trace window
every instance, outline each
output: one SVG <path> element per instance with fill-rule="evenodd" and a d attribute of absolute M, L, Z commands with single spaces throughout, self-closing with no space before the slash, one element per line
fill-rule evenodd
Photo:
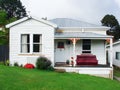
<path fill-rule="evenodd" d="M 64 48 L 64 42 L 58 42 L 57 48 Z"/>
<path fill-rule="evenodd" d="M 38 34 L 34 34 L 33 37 L 33 52 L 41 52 L 42 46 L 42 37 L 41 36 L 43 35 Z"/>
<path fill-rule="evenodd" d="M 120 60 L 120 52 L 116 52 L 116 59 L 119 60 Z"/>
<path fill-rule="evenodd" d="M 21 52 L 24 53 L 29 53 L 30 51 L 30 35 L 28 34 L 22 34 L 21 37 Z"/>
<path fill-rule="evenodd" d="M 31 53 L 29 52 L 33 53 L 37 53 L 42 51 L 42 35 L 40 34 L 32 34 L 34 35 L 30 34 L 32 35 L 28 34 L 22 34 L 21 37 L 21 53 Z M 33 38 L 33 39 L 32 40 L 32 38 Z"/>
<path fill-rule="evenodd" d="M 82 44 L 83 42 L 82 47 L 82 53 L 91 53 L 91 40 L 87 39 L 83 40 Z"/>

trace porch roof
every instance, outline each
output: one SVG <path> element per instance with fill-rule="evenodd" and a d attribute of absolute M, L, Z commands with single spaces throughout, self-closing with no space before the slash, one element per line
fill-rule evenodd
<path fill-rule="evenodd" d="M 105 35 L 93 33 L 91 32 L 64 32 L 62 33 L 55 33 L 55 39 L 59 38 L 57 39 L 64 38 L 84 38 L 82 39 L 86 38 L 84 39 L 88 38 L 86 39 L 93 38 L 98 39 L 98 38 L 102 39 L 107 38 L 112 38 L 112 36 Z"/>

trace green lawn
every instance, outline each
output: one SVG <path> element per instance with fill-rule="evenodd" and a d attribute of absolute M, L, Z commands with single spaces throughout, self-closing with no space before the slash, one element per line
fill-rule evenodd
<path fill-rule="evenodd" d="M 102 78 L 86 75 L 82 75 L 74 73 L 59 73 L 55 72 L 45 71 L 35 70 L 37 69 L 31 70 L 25 69 L 18 67 L 12 67 L 4 66 L 0 65 L 0 90 L 120 90 L 120 83 L 118 81 Z"/>

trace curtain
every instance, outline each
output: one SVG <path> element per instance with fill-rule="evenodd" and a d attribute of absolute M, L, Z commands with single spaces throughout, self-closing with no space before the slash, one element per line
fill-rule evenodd
<path fill-rule="evenodd" d="M 29 37 L 28 36 L 30 35 L 24 34 L 23 34 L 21 38 L 22 39 L 21 42 L 22 43 L 21 46 L 22 44 L 21 50 L 22 48 L 22 53 L 28 53 L 29 52 L 28 48 L 29 50 L 29 42 L 28 41 Z"/>

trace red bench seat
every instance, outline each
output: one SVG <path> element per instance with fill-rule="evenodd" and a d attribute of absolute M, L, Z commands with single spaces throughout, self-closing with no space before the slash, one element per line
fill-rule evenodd
<path fill-rule="evenodd" d="M 97 60 L 95 55 L 89 54 L 80 54 L 82 55 L 77 55 L 77 57 L 76 61 L 77 65 L 98 65 L 98 60 Z"/>

